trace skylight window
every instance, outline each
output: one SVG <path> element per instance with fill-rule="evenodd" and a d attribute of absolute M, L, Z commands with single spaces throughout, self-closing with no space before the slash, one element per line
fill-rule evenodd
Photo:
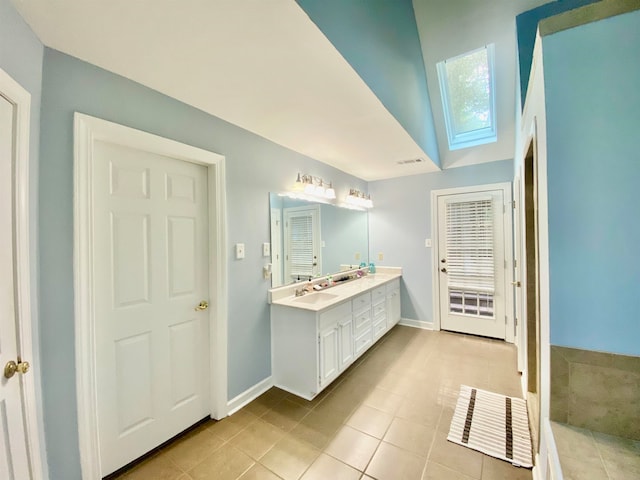
<path fill-rule="evenodd" d="M 490 44 L 479 49 L 439 62 L 437 66 L 450 151 L 493 142 L 497 141 L 495 113 L 494 62 L 494 45 Z"/>

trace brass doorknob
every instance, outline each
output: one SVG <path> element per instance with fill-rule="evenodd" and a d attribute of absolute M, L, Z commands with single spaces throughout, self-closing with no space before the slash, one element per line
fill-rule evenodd
<path fill-rule="evenodd" d="M 209 305 L 207 301 L 203 300 L 204 301 L 201 301 L 199 305 L 195 307 L 195 311 L 202 311 L 207 309 Z"/>
<path fill-rule="evenodd" d="M 510 283 L 512 284 L 512 285 L 517 287 L 521 287 L 521 282 L 519 281 L 514 281 Z"/>
<path fill-rule="evenodd" d="M 17 363 L 12 360 L 5 365 L 4 372 L 4 376 L 8 379 L 13 377 L 16 372 L 23 374 L 27 373 L 30 367 L 30 363 L 20 361 Z"/>

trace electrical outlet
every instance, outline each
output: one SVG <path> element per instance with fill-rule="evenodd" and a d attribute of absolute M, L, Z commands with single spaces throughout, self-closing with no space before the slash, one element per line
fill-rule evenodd
<path fill-rule="evenodd" d="M 378 261 L 382 261 L 384 259 L 384 255 L 381 251 L 379 254 L 378 252 Z"/>
<path fill-rule="evenodd" d="M 245 257 L 245 245 L 242 243 L 237 243 L 235 246 L 236 259 L 244 259 Z"/>

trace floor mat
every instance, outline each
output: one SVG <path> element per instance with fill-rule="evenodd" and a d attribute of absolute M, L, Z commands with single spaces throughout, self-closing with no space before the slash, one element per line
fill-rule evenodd
<path fill-rule="evenodd" d="M 447 439 L 452 442 L 481 452 L 523 467 L 532 467 L 532 451 L 526 403 L 523 399 L 494 393 L 471 387 L 462 384 Z"/>

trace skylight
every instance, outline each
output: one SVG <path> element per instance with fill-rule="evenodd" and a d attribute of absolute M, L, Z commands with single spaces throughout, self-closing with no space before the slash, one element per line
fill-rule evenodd
<path fill-rule="evenodd" d="M 497 141 L 495 113 L 494 62 L 494 45 L 490 44 L 479 49 L 439 62 L 437 66 L 450 151 Z"/>

